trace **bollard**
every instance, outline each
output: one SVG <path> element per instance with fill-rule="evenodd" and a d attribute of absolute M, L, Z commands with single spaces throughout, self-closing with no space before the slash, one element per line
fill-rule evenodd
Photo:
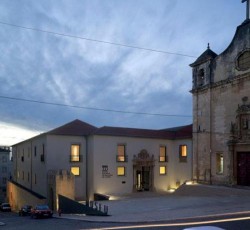
<path fill-rule="evenodd" d="M 60 208 L 59 210 L 58 208 L 58 215 L 61 216 L 61 212 L 62 213 Z"/>

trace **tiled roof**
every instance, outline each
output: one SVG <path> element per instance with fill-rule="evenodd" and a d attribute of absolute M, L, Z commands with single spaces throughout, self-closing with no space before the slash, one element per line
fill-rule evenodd
<path fill-rule="evenodd" d="M 177 139 L 192 138 L 192 125 L 183 126 L 172 128 L 159 130 L 143 129 L 132 128 L 114 127 L 109 127 L 105 126 L 100 128 L 98 128 L 80 120 L 75 120 L 71 122 L 59 127 L 52 130 L 29 139 L 28 140 L 44 135 L 60 135 L 77 136 L 100 135 L 113 136 L 136 137 L 144 138 L 167 139 L 172 140 Z M 12 145 L 14 146 L 23 142 Z"/>
<path fill-rule="evenodd" d="M 177 128 L 159 130 L 141 129 L 131 128 L 113 127 L 109 127 L 105 126 L 96 130 L 93 134 L 96 135 L 121 136 L 130 137 L 153 138 L 162 139 L 171 139 L 171 140 L 175 139 L 192 138 L 192 125 L 187 125 L 189 126 L 175 127 Z"/>
<path fill-rule="evenodd" d="M 208 47 L 206 51 L 201 54 L 196 60 L 194 63 L 190 64 L 191 67 L 193 67 L 197 65 L 201 64 L 207 61 L 208 60 L 213 59 L 218 56 L 215 52 L 214 52 Z"/>
<path fill-rule="evenodd" d="M 59 127 L 48 132 L 45 134 L 58 135 L 67 135 L 80 136 L 89 135 L 97 129 L 98 128 L 82 121 L 76 119 L 76 120 Z"/>

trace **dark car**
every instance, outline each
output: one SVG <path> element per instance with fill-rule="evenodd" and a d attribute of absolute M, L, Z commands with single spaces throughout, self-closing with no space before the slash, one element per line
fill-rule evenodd
<path fill-rule="evenodd" d="M 32 206 L 30 205 L 24 205 L 24 207 L 23 205 L 19 211 L 19 216 L 24 216 L 32 214 L 31 213 Z"/>
<path fill-rule="evenodd" d="M 31 218 L 49 217 L 50 219 L 53 215 L 53 214 L 52 210 L 47 206 L 49 205 L 39 205 L 35 206 L 35 208 L 31 210 Z"/>
<path fill-rule="evenodd" d="M 9 203 L 2 203 L 0 206 L 1 211 L 9 211 L 10 212 L 11 211 L 11 207 Z"/>

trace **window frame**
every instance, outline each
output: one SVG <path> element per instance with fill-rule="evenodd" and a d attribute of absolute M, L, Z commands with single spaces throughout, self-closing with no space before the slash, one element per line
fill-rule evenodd
<path fill-rule="evenodd" d="M 117 166 L 116 173 L 118 177 L 126 176 L 126 167 L 124 166 Z M 119 173 L 119 169 L 123 169 L 123 174 L 121 174 Z"/>
<path fill-rule="evenodd" d="M 81 153 L 80 155 L 81 151 L 81 144 L 77 143 L 74 143 L 70 145 L 70 162 L 81 162 Z M 73 154 L 74 150 L 72 148 L 74 147 L 78 147 L 77 152 L 79 153 L 77 154 Z"/>
<path fill-rule="evenodd" d="M 165 165 L 161 165 L 163 166 L 159 166 L 159 175 L 162 176 L 167 175 L 167 166 Z M 161 171 L 162 168 L 164 168 L 164 172 Z"/>
<path fill-rule="evenodd" d="M 179 146 L 179 162 L 184 163 L 188 162 L 187 161 L 188 153 L 188 148 L 186 144 L 182 144 L 180 145 Z M 183 149 L 185 146 L 185 155 L 182 153 L 184 153 L 184 149 Z"/>
<path fill-rule="evenodd" d="M 74 176 L 78 177 L 76 176 L 80 176 L 81 171 L 79 166 L 72 166 L 70 167 L 70 171 Z M 74 174 L 72 171 L 72 169 L 78 169 L 78 174 Z"/>
<path fill-rule="evenodd" d="M 126 148 L 126 144 L 120 143 L 121 144 L 117 144 L 117 149 L 116 162 L 127 162 Z M 122 147 L 123 147 L 123 154 L 120 154 L 119 148 Z"/>
<path fill-rule="evenodd" d="M 224 173 L 224 156 L 223 152 L 217 152 L 216 155 L 216 174 L 219 175 L 223 175 Z"/>
<path fill-rule="evenodd" d="M 236 69 L 242 71 L 248 70 L 250 67 L 250 49 L 246 49 L 239 53 L 236 59 Z M 249 59 L 249 62 L 247 62 L 247 61 L 244 60 Z M 248 57 L 244 57 L 245 54 L 245 56 L 249 55 Z M 241 63 L 243 60 L 243 62 L 245 61 L 245 62 L 246 63 Z M 245 65 L 247 66 L 244 66 Z"/>
<path fill-rule="evenodd" d="M 167 162 L 168 161 L 167 156 L 167 146 L 163 145 L 161 145 L 159 149 L 159 162 Z M 164 147 L 164 156 L 162 156 L 162 154 L 160 153 L 162 153 L 161 149 L 163 149 Z"/>

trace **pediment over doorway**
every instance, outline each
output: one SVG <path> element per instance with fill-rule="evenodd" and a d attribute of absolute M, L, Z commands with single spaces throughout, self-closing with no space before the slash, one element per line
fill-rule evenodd
<path fill-rule="evenodd" d="M 150 155 L 146 149 L 142 149 L 137 155 L 134 155 L 133 161 L 134 165 L 141 165 L 150 166 L 154 166 L 154 162 L 155 162 L 154 158 L 154 154 Z"/>

